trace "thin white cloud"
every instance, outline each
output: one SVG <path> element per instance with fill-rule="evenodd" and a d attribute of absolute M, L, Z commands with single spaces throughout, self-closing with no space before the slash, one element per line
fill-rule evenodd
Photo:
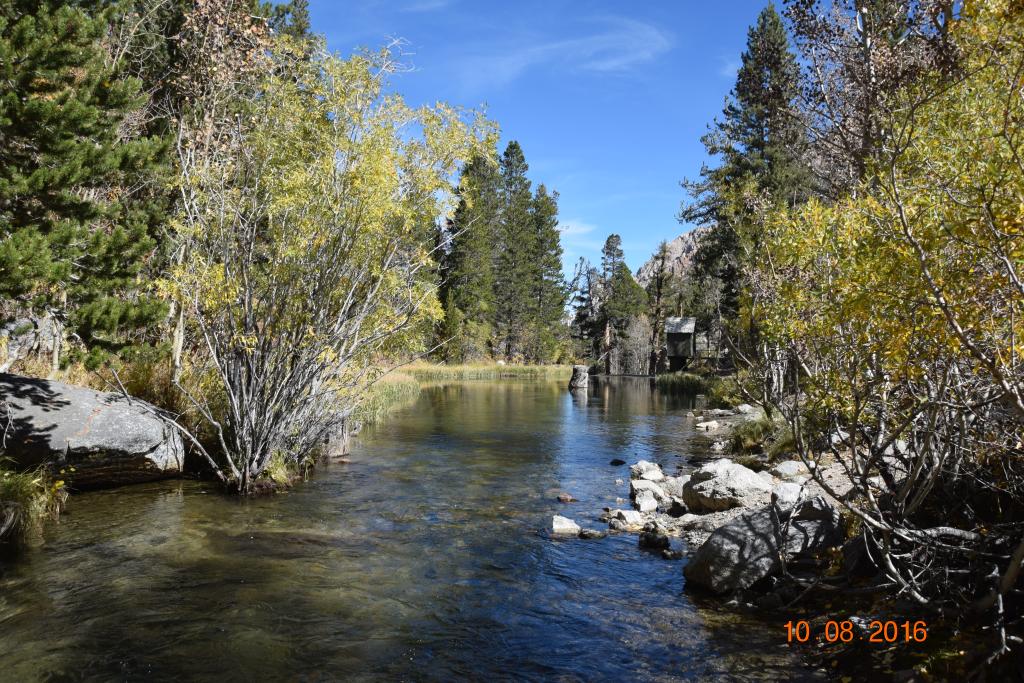
<path fill-rule="evenodd" d="M 719 75 L 724 78 L 734 79 L 741 65 L 740 61 L 734 58 L 724 57 L 720 56 L 719 58 L 720 66 L 718 70 Z"/>
<path fill-rule="evenodd" d="M 567 220 L 559 222 L 559 228 L 564 238 L 587 234 L 594 231 L 597 227 L 577 220 Z"/>
<path fill-rule="evenodd" d="M 419 12 L 429 12 L 444 9 L 453 4 L 453 0 L 420 0 L 404 5 L 400 9 L 401 12 L 408 12 L 412 13 Z"/>
<path fill-rule="evenodd" d="M 508 84 L 535 67 L 545 66 L 569 70 L 602 73 L 622 72 L 650 61 L 670 49 L 672 42 L 668 34 L 648 23 L 629 19 L 605 20 L 608 29 L 580 37 L 498 47 L 494 52 L 468 60 L 463 73 L 464 80 L 470 84 Z"/>

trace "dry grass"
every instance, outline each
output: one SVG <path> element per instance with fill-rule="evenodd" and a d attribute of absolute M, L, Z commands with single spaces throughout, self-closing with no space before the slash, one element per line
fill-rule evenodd
<path fill-rule="evenodd" d="M 404 372 L 421 382 L 509 379 L 534 379 L 567 380 L 571 377 L 572 367 L 568 365 L 500 365 L 496 363 L 489 363 L 454 365 L 444 365 L 418 362 L 402 368 Z"/>

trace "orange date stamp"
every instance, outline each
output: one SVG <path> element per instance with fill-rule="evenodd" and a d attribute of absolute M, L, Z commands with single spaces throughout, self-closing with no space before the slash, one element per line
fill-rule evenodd
<path fill-rule="evenodd" d="M 927 625 L 924 620 L 912 621 L 875 620 L 868 622 L 866 630 L 861 624 L 856 624 L 851 620 L 830 620 L 826 622 L 823 632 L 814 636 L 810 623 L 803 620 L 785 622 L 787 642 L 805 643 L 813 639 L 827 643 L 860 641 L 883 644 L 925 642 L 927 638 Z"/>

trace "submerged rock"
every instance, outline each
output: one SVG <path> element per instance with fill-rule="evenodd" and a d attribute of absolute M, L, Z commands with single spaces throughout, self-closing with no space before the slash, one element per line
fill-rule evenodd
<path fill-rule="evenodd" d="M 772 514 L 773 506 L 767 506 L 743 512 L 734 519 L 714 531 L 684 568 L 684 574 L 688 583 L 719 593 L 731 593 L 748 587 L 780 569 L 780 551 L 789 559 L 839 545 L 844 537 L 841 519 L 837 511 L 820 496 L 799 505 L 792 511 L 777 511 L 781 534 L 788 520 L 788 527 L 780 549 Z"/>
<path fill-rule="evenodd" d="M 618 466 L 625 465 L 627 461 L 617 458 L 613 459 L 608 463 L 612 466 Z"/>
<path fill-rule="evenodd" d="M 746 507 L 767 503 L 772 487 L 770 483 L 751 470 L 727 459 L 719 459 L 703 466 L 692 474 L 691 478 L 683 487 L 683 500 L 687 507 L 695 511 L 715 511 L 738 507 Z"/>
<path fill-rule="evenodd" d="M 560 535 L 578 535 L 581 530 L 580 526 L 571 519 L 558 515 L 554 515 L 552 519 L 552 533 Z"/>
<path fill-rule="evenodd" d="M 184 449 L 180 434 L 161 417 L 155 407 L 138 399 L 128 399 L 120 394 L 102 392 L 53 381 L 0 373 L 0 395 L 7 403 L 10 421 L 3 454 L 21 467 L 48 466 L 67 470 L 63 476 L 70 486 L 78 488 L 112 486 L 158 479 L 180 473 L 184 459 Z"/>
<path fill-rule="evenodd" d="M 599 539 L 607 537 L 607 532 L 593 529 L 584 528 L 580 530 L 578 534 L 579 538 L 584 539 Z"/>
<path fill-rule="evenodd" d="M 578 502 L 576 498 L 574 498 L 570 493 L 563 492 L 558 495 L 557 498 L 559 502 L 569 504 L 567 503 Z"/>
<path fill-rule="evenodd" d="M 670 540 L 662 528 L 656 522 L 648 522 L 643 528 L 638 541 L 640 547 L 654 549 L 667 549 L 670 545 Z"/>

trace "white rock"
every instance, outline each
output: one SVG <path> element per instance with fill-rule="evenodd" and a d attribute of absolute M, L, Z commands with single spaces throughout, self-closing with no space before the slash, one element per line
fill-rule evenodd
<path fill-rule="evenodd" d="M 556 534 L 576 535 L 580 532 L 581 527 L 571 519 L 558 515 L 554 515 L 552 519 L 552 532 Z"/>
<path fill-rule="evenodd" d="M 655 512 L 658 506 L 658 501 L 654 494 L 648 490 L 643 490 L 639 492 L 634 501 L 634 506 L 642 513 Z"/>
<path fill-rule="evenodd" d="M 713 511 L 724 510 L 735 507 L 746 507 L 763 504 L 769 501 L 772 484 L 750 469 L 726 459 L 719 459 L 703 466 L 694 473 L 683 489 L 684 501 L 688 508 L 695 511 L 704 510 Z"/>
<path fill-rule="evenodd" d="M 714 417 L 722 417 L 729 416 L 734 414 L 732 410 L 724 409 L 713 409 L 709 411 L 708 410 L 708 414 Z"/>
<path fill-rule="evenodd" d="M 741 404 L 735 407 L 736 412 L 744 415 L 753 413 L 756 409 L 752 406 L 748 404 Z"/>
<path fill-rule="evenodd" d="M 726 451 L 729 445 L 727 441 L 715 441 L 709 449 L 713 452 L 720 453 Z"/>
<path fill-rule="evenodd" d="M 808 474 L 809 470 L 802 462 L 793 460 L 787 460 L 779 463 L 772 468 L 772 473 L 776 476 L 783 479 L 788 479 Z"/>
<path fill-rule="evenodd" d="M 645 479 L 653 481 L 658 481 L 664 478 L 664 476 L 659 465 L 646 461 L 642 460 L 630 466 L 631 479 Z"/>
<path fill-rule="evenodd" d="M 790 508 L 798 503 L 802 494 L 802 487 L 798 484 L 787 482 L 777 484 L 772 493 L 775 501 L 782 508 Z"/>
<path fill-rule="evenodd" d="M 711 421 L 701 422 L 696 425 L 696 429 L 709 432 L 718 429 L 720 425 L 718 421 L 713 420 Z"/>
<path fill-rule="evenodd" d="M 633 510 L 623 510 L 619 510 L 613 511 L 612 516 L 616 519 L 620 520 L 630 526 L 639 526 L 643 524 L 643 518 L 640 512 Z"/>
<path fill-rule="evenodd" d="M 850 436 L 848 432 L 842 430 L 838 430 L 831 435 L 830 439 L 832 445 L 839 445 L 843 444 L 849 440 Z"/>
<path fill-rule="evenodd" d="M 681 499 L 683 495 L 682 491 L 684 486 L 690 479 L 691 475 L 683 475 L 678 477 L 666 477 L 660 484 L 660 488 L 667 494 L 672 497 L 680 498 Z"/>
<path fill-rule="evenodd" d="M 770 484 L 774 484 L 775 477 L 771 473 L 763 470 L 758 472 L 756 474 Z"/>
<path fill-rule="evenodd" d="M 667 500 L 669 496 L 660 484 L 644 479 L 635 479 L 630 482 L 630 496 L 634 498 L 644 491 L 652 493 L 657 500 L 662 501 Z"/>

